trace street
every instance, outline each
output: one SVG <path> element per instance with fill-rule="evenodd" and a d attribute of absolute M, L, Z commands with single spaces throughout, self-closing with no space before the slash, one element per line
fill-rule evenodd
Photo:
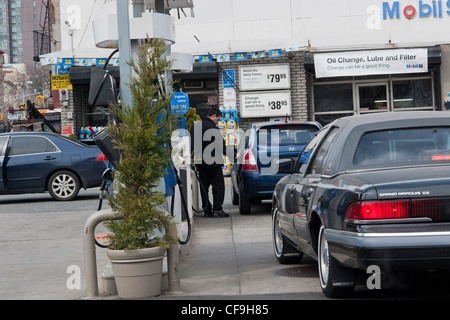
<path fill-rule="evenodd" d="M 97 210 L 98 200 L 98 188 L 80 190 L 77 200 L 69 202 L 59 202 L 52 200 L 49 194 L 6 195 L 0 196 L 0 240 L 2 249 L 0 251 L 0 300 L 27 300 L 32 299 L 59 300 L 78 299 L 85 296 L 84 261 L 82 235 L 84 225 L 89 216 Z M 100 274 L 106 264 L 106 255 L 103 250 L 97 250 L 98 270 Z"/>
<path fill-rule="evenodd" d="M 155 299 L 161 300 L 200 299 L 228 299 L 279 300 L 293 299 L 306 300 L 326 300 L 320 289 L 316 262 L 306 256 L 302 264 L 282 265 L 276 261 L 272 248 L 270 202 L 262 202 L 251 215 L 239 215 L 237 206 L 231 205 L 230 195 L 227 191 L 224 209 L 231 214 L 230 218 L 203 218 L 201 214 L 194 214 L 194 227 L 191 242 L 186 254 L 181 257 L 180 268 L 181 293 L 165 294 Z M 0 196 L 0 240 L 2 248 L 0 252 L 0 300 L 73 300 L 82 299 L 86 296 L 82 236 L 84 223 L 98 208 L 98 190 L 94 188 L 86 191 L 81 190 L 78 198 L 71 202 L 55 202 L 48 194 Z M 440 299 L 449 297 L 447 288 L 450 283 L 449 272 L 431 273 L 417 273 L 381 279 L 382 290 L 368 290 L 366 286 L 368 275 L 361 274 L 353 299 Z M 99 276 L 107 262 L 105 249 L 97 248 L 98 271 Z"/>

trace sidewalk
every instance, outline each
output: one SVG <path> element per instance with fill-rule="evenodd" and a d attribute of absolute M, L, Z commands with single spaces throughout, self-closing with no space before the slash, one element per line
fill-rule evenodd
<path fill-rule="evenodd" d="M 317 266 L 316 262 L 307 259 L 300 265 L 280 265 L 274 255 L 272 246 L 270 202 L 264 202 L 255 208 L 251 215 L 239 215 L 238 206 L 231 205 L 230 188 L 230 179 L 226 178 L 226 197 L 223 210 L 231 215 L 227 218 L 205 218 L 202 214 L 194 213 L 192 234 L 190 242 L 183 250 L 179 264 L 180 292 L 163 292 L 161 296 L 152 299 L 170 300 L 175 299 L 283 299 L 325 299 L 318 283 Z"/>

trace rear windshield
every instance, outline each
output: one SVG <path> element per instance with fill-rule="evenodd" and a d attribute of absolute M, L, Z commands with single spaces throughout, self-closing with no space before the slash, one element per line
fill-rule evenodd
<path fill-rule="evenodd" d="M 281 146 L 292 145 L 306 145 L 312 138 L 319 129 L 317 127 L 310 125 L 277 125 L 273 126 L 269 126 L 265 127 L 259 129 L 258 134 L 258 141 L 259 145 L 268 145 L 277 144 Z"/>
<path fill-rule="evenodd" d="M 450 162 L 450 127 L 430 127 L 428 128 L 402 129 L 372 132 L 364 135 L 361 139 L 356 150 L 353 160 L 354 165 L 359 166 L 401 165 L 418 164 L 436 162 Z"/>

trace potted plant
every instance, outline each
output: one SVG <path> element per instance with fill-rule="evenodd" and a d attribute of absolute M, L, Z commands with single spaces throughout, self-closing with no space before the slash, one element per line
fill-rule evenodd
<path fill-rule="evenodd" d="M 116 105 L 111 106 L 112 112 L 119 119 L 118 123 L 109 123 L 108 128 L 113 138 L 113 145 L 121 152 L 121 159 L 117 166 L 114 178 L 117 183 L 114 195 L 110 200 L 112 211 L 123 218 L 109 220 L 106 225 L 111 233 L 107 254 L 111 261 L 119 297 L 124 298 L 141 298 L 159 295 L 161 290 L 162 261 L 166 248 L 178 241 L 171 216 L 163 208 L 167 196 L 158 188 L 169 166 L 171 129 L 173 119 L 172 112 L 167 112 L 170 102 L 170 94 L 164 94 L 161 90 L 160 77 L 172 64 L 162 56 L 166 50 L 161 41 L 148 39 L 145 45 L 138 48 L 136 60 L 129 63 L 134 72 L 129 85 L 134 100 L 131 106 L 124 105 L 120 107 Z M 134 271 L 142 277 L 132 276 Z M 156 266 L 148 266 L 156 262 Z"/>

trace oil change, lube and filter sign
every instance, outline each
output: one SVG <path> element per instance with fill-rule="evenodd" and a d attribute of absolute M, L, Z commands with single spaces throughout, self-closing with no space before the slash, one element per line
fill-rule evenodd
<path fill-rule="evenodd" d="M 418 49 L 401 49 L 379 50 L 354 51 L 340 52 L 322 53 L 314 55 L 315 74 L 317 78 L 329 77 L 358 76 L 382 74 L 398 74 L 419 73 L 428 72 L 428 49 L 420 48 Z"/>

